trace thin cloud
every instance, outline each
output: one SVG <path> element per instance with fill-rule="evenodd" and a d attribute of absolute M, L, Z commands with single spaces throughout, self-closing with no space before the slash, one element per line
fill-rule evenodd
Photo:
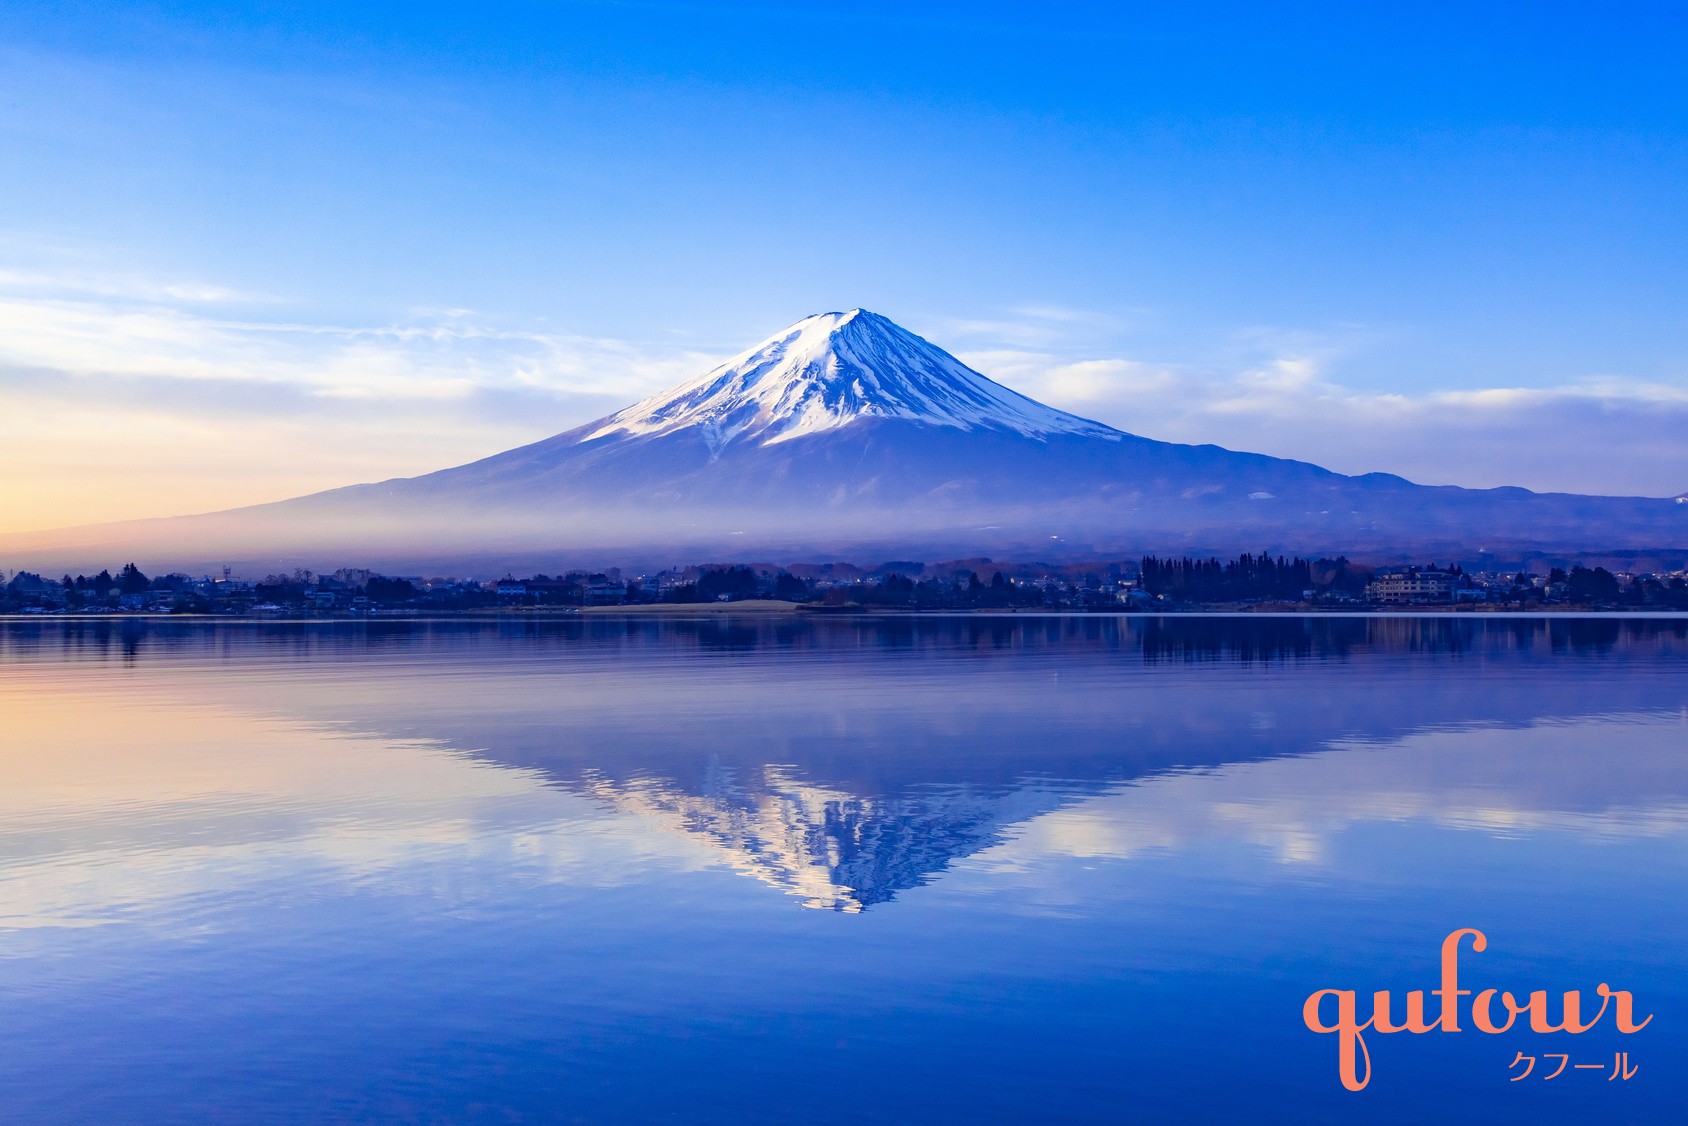
<path fill-rule="evenodd" d="M 1539 490 L 1658 496 L 1675 495 L 1688 486 L 1688 387 L 1607 376 L 1542 389 L 1505 387 L 1429 391 L 1417 394 L 1368 391 L 1344 385 L 1327 374 L 1322 359 L 1307 355 L 1275 356 L 1225 374 L 1126 359 L 1071 360 L 1051 351 L 998 350 L 962 353 L 963 361 L 1035 398 L 1128 431 L 1169 441 L 1208 443 L 1316 462 L 1345 473 L 1392 472 L 1425 483 L 1490 487 L 1515 484 Z"/>
<path fill-rule="evenodd" d="M 0 492 L 0 530 L 25 530 L 235 507 L 363 481 L 417 474 L 482 457 L 582 424 L 717 364 L 721 357 L 682 347 L 644 348 L 627 342 L 505 326 L 462 309 L 423 311 L 402 322 L 371 326 L 322 324 L 253 317 L 254 307 L 213 286 L 137 283 L 121 275 L 15 270 L 0 274 L 0 436 L 9 478 L 29 485 Z"/>
<path fill-rule="evenodd" d="M 89 375 L 153 377 L 186 380 L 244 380 L 295 385 L 329 397 L 462 398 L 488 386 L 510 385 L 549 389 L 563 396 L 593 393 L 639 397 L 719 363 L 719 357 L 689 349 L 649 351 L 624 342 L 580 335 L 502 328 L 463 310 L 419 313 L 404 323 L 354 326 L 219 317 L 160 299 L 166 288 L 124 290 L 118 285 L 88 287 L 89 296 L 43 296 L 4 292 L 26 274 L 0 275 L 0 364 Z"/>

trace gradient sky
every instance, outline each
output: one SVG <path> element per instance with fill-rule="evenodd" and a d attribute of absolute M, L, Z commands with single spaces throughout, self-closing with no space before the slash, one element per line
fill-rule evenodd
<path fill-rule="evenodd" d="M 690 375 L 811 312 L 864 306 L 889 316 L 1020 391 L 1141 434 L 1303 457 L 1342 471 L 1391 470 L 1423 481 L 1673 496 L 1688 481 L 1688 6 L 774 4 L 561 3 L 538 5 L 54 5 L 12 1 L 0 8 L 0 532 L 219 508 L 450 465 L 566 429 Z"/>

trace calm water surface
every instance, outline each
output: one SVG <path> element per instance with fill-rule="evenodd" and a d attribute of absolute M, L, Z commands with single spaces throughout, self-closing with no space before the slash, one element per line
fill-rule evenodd
<path fill-rule="evenodd" d="M 950 618 L 332 625 L 0 622 L 0 1118 L 17 1122 L 390 1120 L 775 1122 L 1182 1121 L 1679 1121 L 1688 1088 L 1688 624 L 1681 620 Z M 1462 955 L 1462 984 L 1518 991 L 1626 987 L 1656 1020 L 1640 1033 L 1372 1035 L 1373 1081 L 1357 1095 L 1339 1086 L 1334 1039 L 1303 1027 L 1301 1001 L 1316 988 L 1434 989 L 1439 940 L 1455 927 L 1481 927 L 1489 949 Z M 1551 1052 L 1593 1068 L 1511 1082 L 1514 1055 Z M 1615 1051 L 1628 1051 L 1634 1077 L 1608 1081 Z"/>

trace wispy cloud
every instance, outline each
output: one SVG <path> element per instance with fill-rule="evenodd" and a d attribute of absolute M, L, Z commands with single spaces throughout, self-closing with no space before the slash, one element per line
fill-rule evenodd
<path fill-rule="evenodd" d="M 230 507 L 356 482 L 424 472 L 489 454 L 569 428 L 706 369 L 721 357 L 671 345 L 654 346 L 505 324 L 468 310 L 423 310 L 385 325 L 336 325 L 290 320 L 285 302 L 194 282 L 159 282 L 84 269 L 0 270 L 0 430 L 10 487 L 0 491 L 0 529 L 17 530 Z"/>
<path fill-rule="evenodd" d="M 1386 334 L 1351 325 L 1325 332 L 1243 329 L 1206 354 L 1202 363 L 1171 363 L 1107 355 L 1108 344 L 1073 337 L 1042 319 L 1034 324 L 1050 328 L 1038 346 L 1024 343 L 1030 336 L 1014 328 L 959 354 L 964 361 L 994 378 L 1053 405 L 1145 436 L 1180 442 L 1211 443 L 1310 461 L 1347 473 L 1392 472 L 1426 483 L 1480 486 L 1519 485 L 1540 490 L 1666 496 L 1688 487 L 1688 381 L 1670 382 L 1599 373 L 1555 386 L 1446 388 L 1410 392 L 1368 389 L 1347 384 L 1336 372 L 1360 373 Z"/>
<path fill-rule="evenodd" d="M 42 296 L 40 279 L 28 274 L 0 272 L 0 363 L 93 376 L 144 376 L 191 380 L 240 380 L 293 384 L 330 396 L 451 398 L 495 384 L 547 388 L 562 394 L 647 392 L 695 371 L 718 357 L 669 349 L 655 354 L 620 341 L 569 334 L 502 327 L 467 310 L 420 311 L 401 323 L 349 326 L 221 316 L 201 306 L 236 300 L 236 295 L 211 287 L 160 285 L 144 291 L 112 283 L 69 295 Z"/>

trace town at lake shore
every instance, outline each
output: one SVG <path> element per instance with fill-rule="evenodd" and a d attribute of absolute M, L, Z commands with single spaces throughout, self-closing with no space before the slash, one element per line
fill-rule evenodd
<path fill-rule="evenodd" d="M 1475 571 L 1457 564 L 1366 567 L 1342 558 L 1313 560 L 1245 554 L 1230 560 L 1146 557 L 1132 561 L 1064 564 L 1016 564 L 981 558 L 936 563 L 902 560 L 864 566 L 841 562 L 776 565 L 761 563 L 700 564 L 635 574 L 615 568 L 522 576 L 392 576 L 352 567 L 321 575 L 304 568 L 251 580 L 233 575 L 147 574 L 133 563 L 94 574 L 49 578 L 28 570 L 0 575 L 0 613 L 24 615 L 174 614 L 256 618 L 389 617 L 498 613 L 787 611 L 792 612 L 971 612 L 1152 613 L 1219 611 L 1365 612 L 1370 611 L 1688 611 L 1688 571 L 1615 571 L 1600 565 Z"/>

